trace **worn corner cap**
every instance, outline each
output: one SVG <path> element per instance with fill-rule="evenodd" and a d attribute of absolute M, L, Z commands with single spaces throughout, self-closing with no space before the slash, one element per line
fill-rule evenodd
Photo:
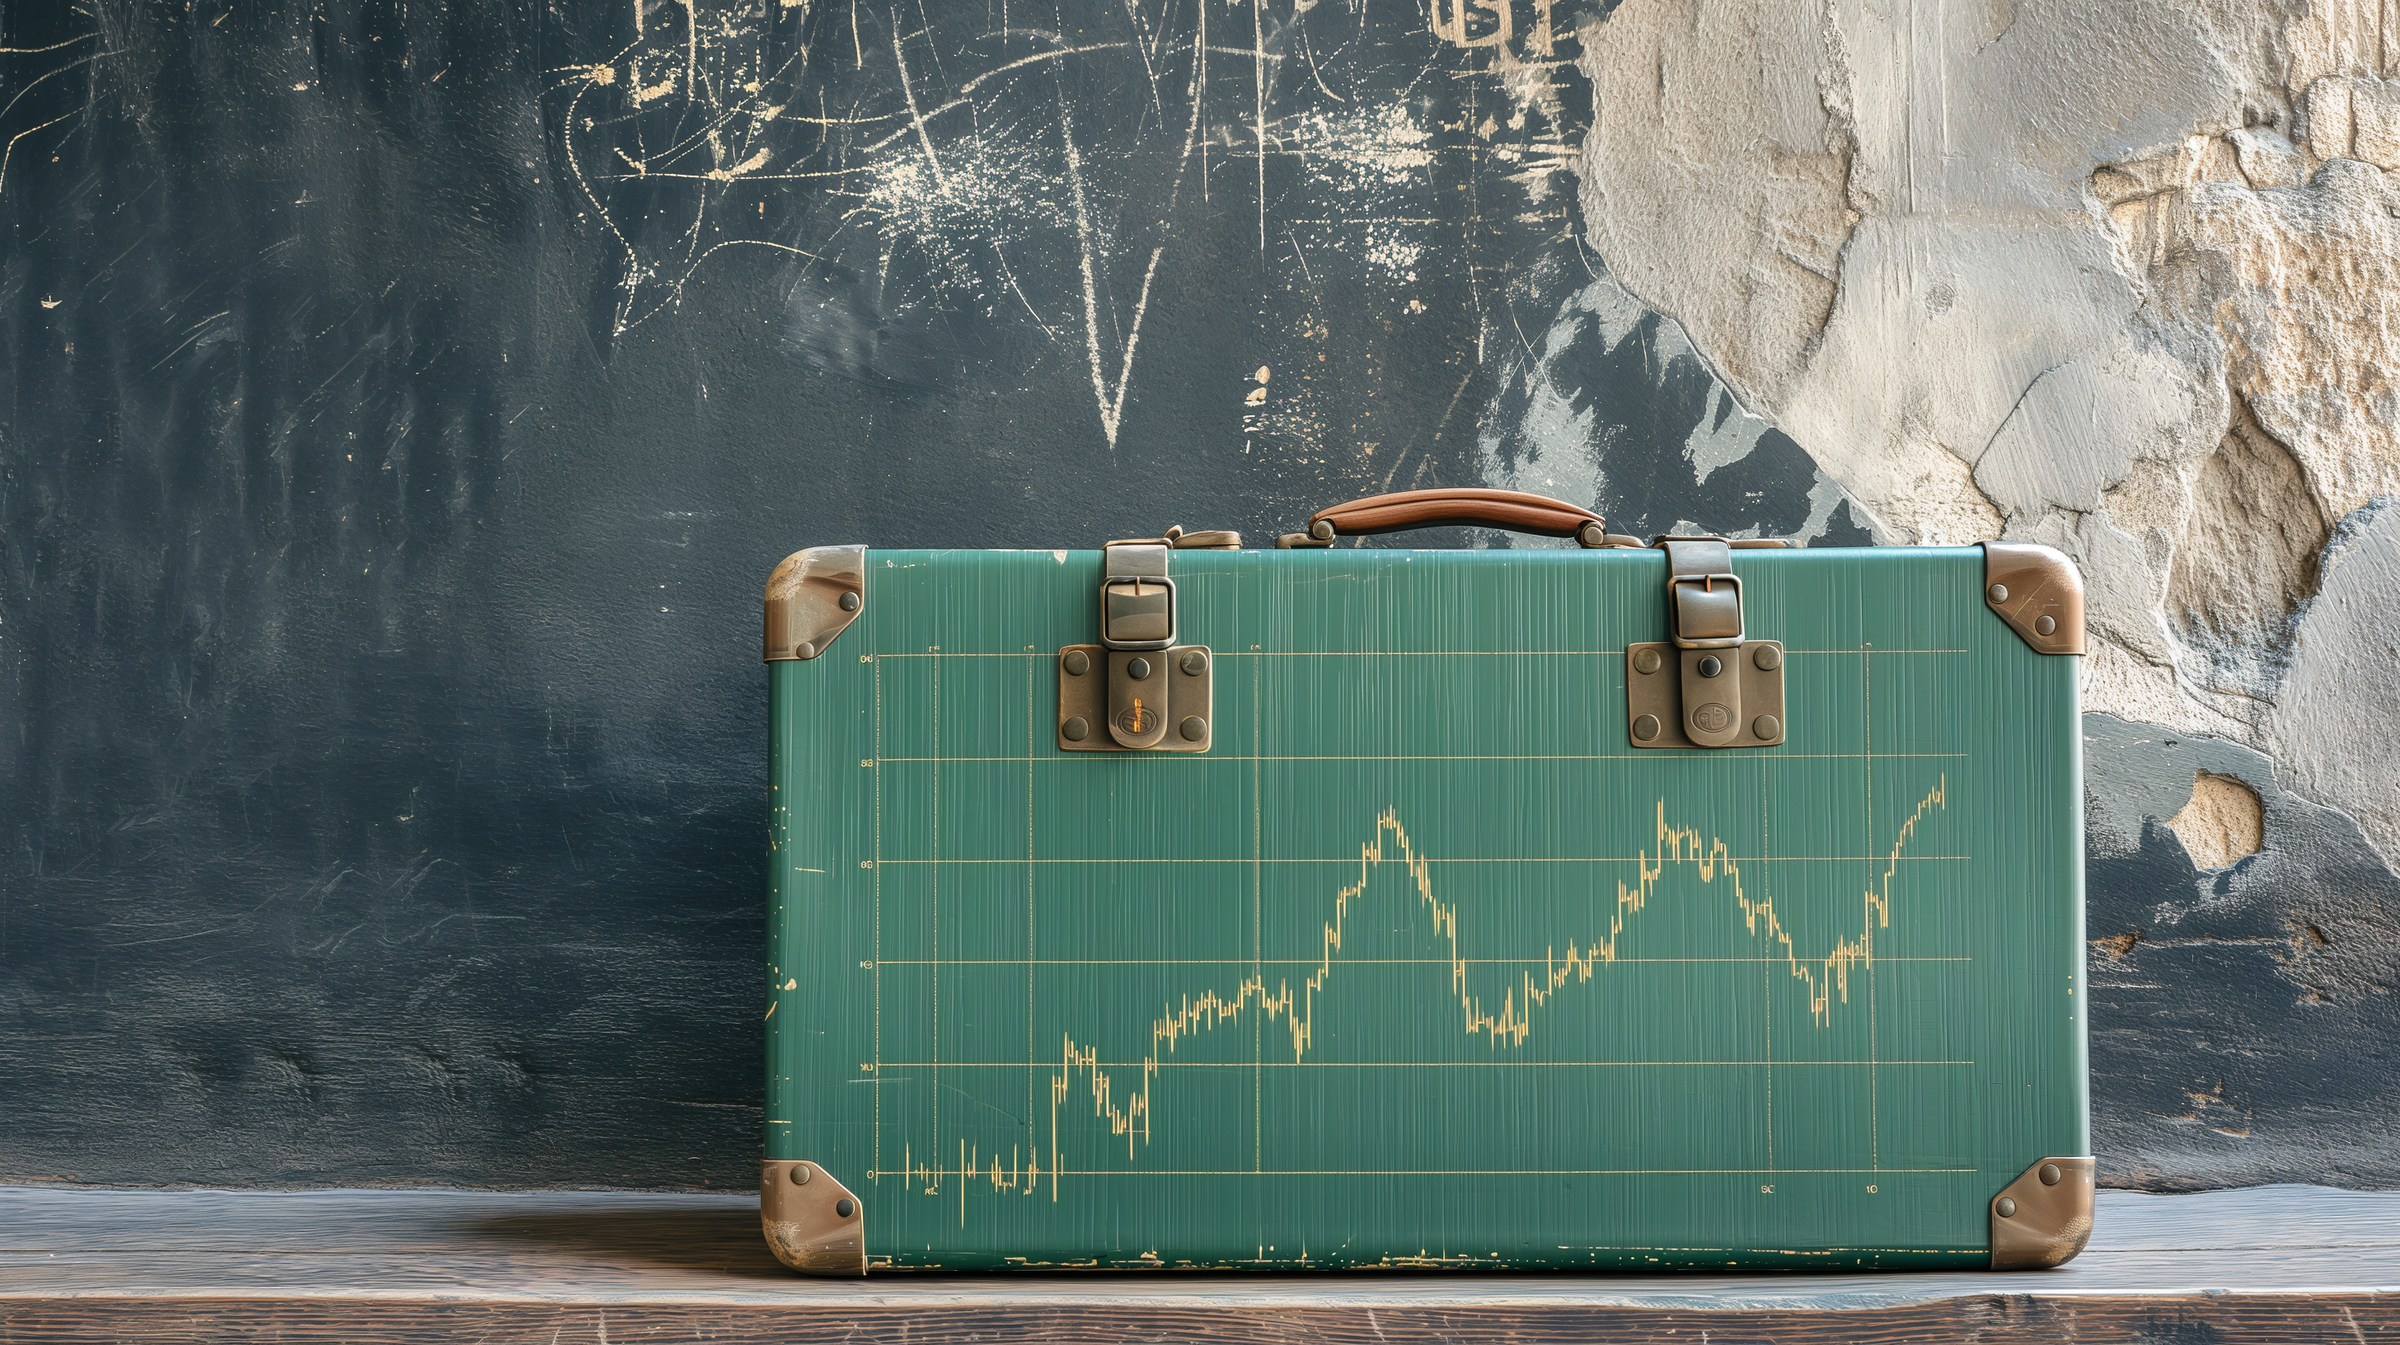
<path fill-rule="evenodd" d="M 805 1274 L 830 1277 L 859 1277 L 867 1274 L 862 1202 L 819 1164 L 804 1160 L 763 1160 L 760 1167 L 761 1229 L 773 1255 L 787 1267 Z"/>
<path fill-rule="evenodd" d="M 2085 653 L 2085 597 L 2079 571 L 2065 555 L 2050 547 L 2028 543 L 1986 542 L 1983 598 L 1987 606 L 2016 632 L 2026 645 L 2042 655 L 2080 655 Z"/>
<path fill-rule="evenodd" d="M 2093 1231 L 2095 1159 L 2086 1157 L 2049 1157 L 2039 1160 L 1990 1200 L 1991 1269 L 1998 1271 L 2050 1269 L 2068 1262 L 2085 1248 Z"/>
<path fill-rule="evenodd" d="M 857 616 L 864 606 L 865 546 L 854 545 L 812 547 L 787 556 L 770 575 L 765 588 L 765 661 L 815 659 Z"/>

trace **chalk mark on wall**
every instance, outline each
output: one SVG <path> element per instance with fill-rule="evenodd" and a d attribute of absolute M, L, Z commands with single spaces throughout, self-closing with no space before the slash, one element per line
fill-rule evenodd
<path fill-rule="evenodd" d="M 1410 16 L 1302 0 L 1229 0 L 1250 41 L 1237 47 L 1211 39 L 1216 0 L 1129 0 L 1069 33 L 1029 26 L 999 8 L 981 23 L 930 17 L 922 5 L 638 2 L 635 34 L 605 58 L 552 69 L 554 142 L 585 219 L 618 253 L 612 338 L 677 306 L 708 260 L 731 246 L 768 247 L 791 259 L 793 337 L 821 367 L 908 383 L 923 362 L 910 343 L 943 345 L 930 330 L 963 320 L 1027 326 L 1051 350 L 1083 365 L 1101 441 L 1114 448 L 1133 400 L 1143 333 L 1157 284 L 1179 266 L 1223 267 L 1205 256 L 1207 220 L 1230 206 L 1252 216 L 1257 278 L 1211 277 L 1260 290 L 1268 343 L 1327 342 L 1324 322 L 1271 316 L 1330 282 L 1363 283 L 1396 291 L 1463 278 L 1481 312 L 1519 266 L 1507 252 L 1572 236 L 1573 199 L 1550 180 L 1568 171 L 1581 121 L 1560 100 L 1551 0 L 1454 0 Z M 1523 198 L 1495 203 L 1471 179 L 1495 169 Z M 1253 160 L 1238 187 L 1210 169 L 1211 153 Z M 1503 96 L 1472 95 L 1455 111 L 1458 81 L 1492 84 Z M 1211 55 L 1244 56 L 1235 74 L 1212 78 Z"/>

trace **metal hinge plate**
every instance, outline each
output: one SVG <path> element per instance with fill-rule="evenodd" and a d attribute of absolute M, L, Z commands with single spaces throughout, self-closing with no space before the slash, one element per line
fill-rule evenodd
<path fill-rule="evenodd" d="M 1205 646 L 1185 645 L 1150 651 L 1115 649 L 1092 644 L 1063 647 L 1057 660 L 1058 701 L 1056 743 L 1058 750 L 1076 752 L 1119 752 L 1138 751 L 1207 752 L 1213 739 L 1213 658 Z"/>
<path fill-rule="evenodd" d="M 1761 747 L 1783 744 L 1786 730 L 1782 645 L 1774 641 L 1746 641 L 1736 648 L 1717 650 L 1680 649 L 1671 642 L 1631 644 L 1626 650 L 1627 728 L 1631 745 L 1637 748 Z M 1707 676 L 1705 660 L 1717 662 L 1716 674 Z M 1710 694 L 1719 687 L 1733 694 Z"/>

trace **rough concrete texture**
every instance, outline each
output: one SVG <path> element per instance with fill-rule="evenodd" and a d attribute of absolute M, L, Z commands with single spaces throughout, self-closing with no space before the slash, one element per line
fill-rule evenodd
<path fill-rule="evenodd" d="M 2390 378 L 2400 334 L 2400 85 L 2400 39 L 2376 5 L 1988 0 L 1966 5 L 1631 0 L 1581 32 L 1599 111 L 1583 157 L 1589 234 L 1614 274 L 1640 299 L 1677 319 L 1748 409 L 1787 432 L 1861 505 L 1884 540 L 1955 543 L 1999 535 L 2059 545 L 2083 566 L 2093 603 L 2089 695 L 2093 708 L 2244 743 L 2286 763 L 2298 790 L 2355 815 L 2385 856 L 2400 855 L 2399 749 L 2358 727 L 2400 711 L 2390 677 L 2324 681 L 2331 667 L 2390 647 L 2348 635 L 2400 597 L 2400 577 L 2361 511 L 2400 489 L 2400 407 Z M 2358 540 L 2350 576 L 2337 582 L 2325 548 L 2345 530 Z"/>

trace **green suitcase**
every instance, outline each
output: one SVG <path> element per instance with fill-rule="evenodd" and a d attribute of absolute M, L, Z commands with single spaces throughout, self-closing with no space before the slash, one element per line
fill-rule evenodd
<path fill-rule="evenodd" d="M 2064 557 L 2042 547 L 1828 549 L 1607 535 L 1588 510 L 1500 491 L 1385 495 L 1324 512 L 1276 549 L 1236 550 L 1230 534 L 1179 534 L 1092 551 L 803 550 L 767 586 L 772 794 L 764 1231 L 796 1270 L 1195 1267 L 2052 1266 L 2081 1250 L 2092 1210 L 2082 966 L 2081 585 Z M 1436 551 L 1324 546 L 1350 535 L 1462 521 L 1570 537 L 1580 548 Z"/>

